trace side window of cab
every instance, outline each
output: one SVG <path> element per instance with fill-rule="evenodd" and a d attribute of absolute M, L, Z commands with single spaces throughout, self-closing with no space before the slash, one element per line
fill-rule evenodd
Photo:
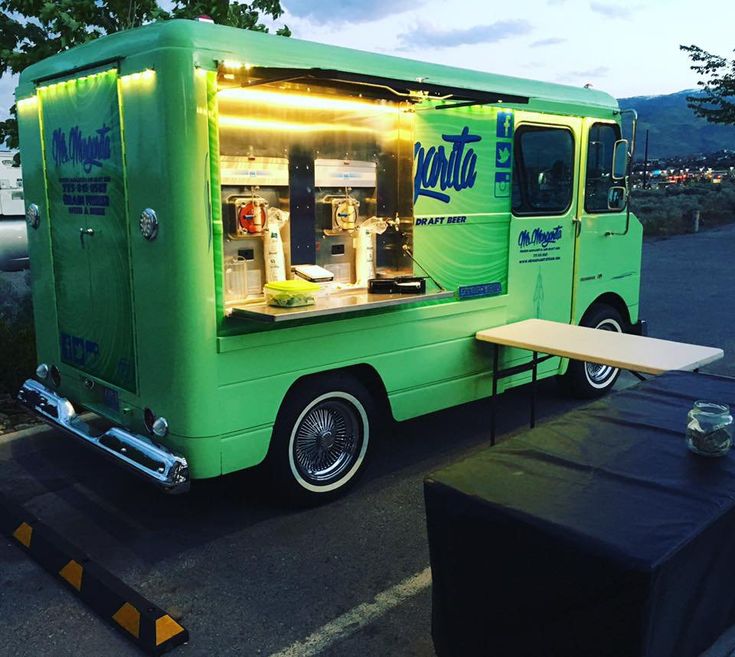
<path fill-rule="evenodd" d="M 512 211 L 515 216 L 544 216 L 565 214 L 571 205 L 573 193 L 574 159 L 574 139 L 570 130 L 563 127 L 529 126 L 520 126 L 516 131 L 514 139 L 514 149 L 512 187 Z"/>
<path fill-rule="evenodd" d="M 585 211 L 590 214 L 596 214 L 617 211 L 609 208 L 608 201 L 608 195 L 611 187 L 615 186 L 612 176 L 613 158 L 615 142 L 620 138 L 620 128 L 614 124 L 598 123 L 592 125 L 589 131 L 585 187 Z"/>

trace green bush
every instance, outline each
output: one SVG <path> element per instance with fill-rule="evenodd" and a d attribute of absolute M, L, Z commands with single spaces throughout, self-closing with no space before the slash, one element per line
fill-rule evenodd
<path fill-rule="evenodd" d="M 0 365 L 0 394 L 5 393 L 14 395 L 23 381 L 33 373 L 36 361 L 34 329 L 31 298 L 30 294 L 17 292 L 8 280 L 0 278 Z M 30 273 L 26 272 L 26 278 Z"/>
<path fill-rule="evenodd" d="M 735 182 L 726 181 L 720 184 L 696 183 L 666 187 L 662 189 L 634 190 L 631 195 L 631 209 L 641 221 L 646 235 L 669 235 L 690 232 L 692 224 L 692 215 L 695 211 L 700 210 L 700 228 L 707 228 L 735 220 Z"/>

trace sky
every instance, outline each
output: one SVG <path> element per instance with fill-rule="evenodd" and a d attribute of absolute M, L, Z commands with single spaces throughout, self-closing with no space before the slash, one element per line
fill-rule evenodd
<path fill-rule="evenodd" d="M 619 98 L 634 96 L 665 94 L 696 87 L 698 77 L 689 68 L 689 58 L 679 50 L 679 44 L 695 44 L 710 52 L 734 58 L 735 38 L 732 27 L 735 22 L 735 4 L 730 0 L 703 2 L 684 0 L 516 0 L 512 2 L 475 0 L 281 0 L 286 12 L 274 25 L 288 24 L 297 38 L 497 73 L 580 86 L 588 83 Z M 6 108 L 11 105 L 15 79 L 6 75 L 0 79 L 0 117 L 6 115 Z"/>
<path fill-rule="evenodd" d="M 697 77 L 689 68 L 689 58 L 679 50 L 679 44 L 695 44 L 711 52 L 734 58 L 735 3 L 730 0 L 698 2 L 687 0 L 517 0 L 512 2 L 477 0 L 281 0 L 287 11 L 283 19 L 299 38 L 503 74 L 580 86 L 588 83 L 617 97 L 665 94 L 696 87 Z"/>

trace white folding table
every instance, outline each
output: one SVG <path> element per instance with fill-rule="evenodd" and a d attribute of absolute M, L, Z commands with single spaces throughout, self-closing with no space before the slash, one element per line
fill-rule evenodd
<path fill-rule="evenodd" d="M 722 358 L 724 354 L 722 349 L 615 332 L 538 319 L 529 319 L 477 332 L 475 336 L 478 340 L 492 344 L 494 348 L 493 359 L 491 437 L 491 444 L 495 444 L 497 381 L 522 372 L 532 371 L 532 392 L 530 422 L 531 427 L 535 426 L 536 386 L 538 364 L 556 356 L 628 370 L 639 376 L 643 373 L 657 375 L 671 370 L 696 371 L 701 367 Z M 501 346 L 520 348 L 534 353 L 530 362 L 499 370 L 499 350 Z"/>

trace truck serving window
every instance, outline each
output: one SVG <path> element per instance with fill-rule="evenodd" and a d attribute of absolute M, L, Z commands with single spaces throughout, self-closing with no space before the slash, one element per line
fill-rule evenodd
<path fill-rule="evenodd" d="M 564 214 L 570 206 L 573 192 L 574 142 L 572 133 L 564 128 L 533 126 L 520 126 L 515 134 L 514 149 L 514 166 L 512 182 L 512 210 L 515 215 L 539 215 Z"/>
<path fill-rule="evenodd" d="M 591 126 L 589 133 L 585 191 L 585 212 L 592 213 L 610 212 L 608 205 L 608 194 L 610 187 L 614 185 L 611 177 L 614 145 L 620 134 L 619 127 L 613 124 L 598 123 Z"/>

